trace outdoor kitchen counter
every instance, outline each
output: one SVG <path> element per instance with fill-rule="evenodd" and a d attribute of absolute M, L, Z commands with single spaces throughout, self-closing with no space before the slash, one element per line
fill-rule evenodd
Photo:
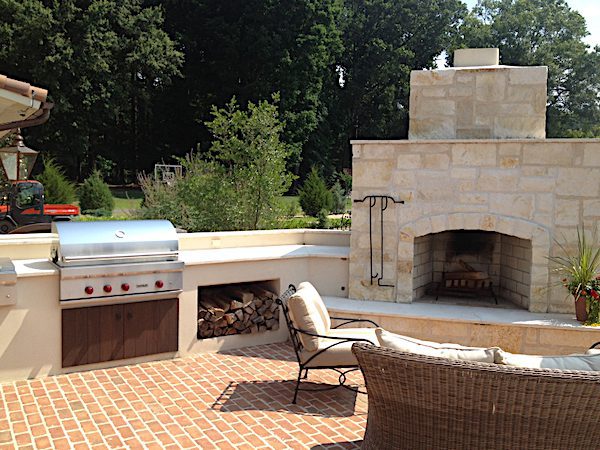
<path fill-rule="evenodd" d="M 187 265 L 192 265 L 226 263 L 252 261 L 274 260 L 296 258 L 324 258 L 347 259 L 349 255 L 349 247 L 335 246 L 307 245 L 277 245 L 273 246 L 246 247 L 215 249 L 189 250 L 180 252 L 180 259 Z"/>
<path fill-rule="evenodd" d="M 47 259 L 29 259 L 25 260 L 12 260 L 18 277 L 32 277 L 47 276 L 58 275 L 58 268 Z"/>

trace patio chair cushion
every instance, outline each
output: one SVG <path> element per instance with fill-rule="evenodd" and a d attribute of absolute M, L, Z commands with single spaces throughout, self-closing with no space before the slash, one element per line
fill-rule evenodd
<path fill-rule="evenodd" d="M 331 320 L 329 314 L 325 305 L 320 295 L 314 286 L 308 281 L 304 281 L 298 285 L 298 289 L 306 289 L 306 292 L 310 293 L 310 295 L 315 304 L 319 313 L 325 324 L 327 330 L 331 329 Z"/>
<path fill-rule="evenodd" d="M 425 341 L 409 337 L 388 332 L 378 327 L 375 331 L 378 341 L 381 346 L 405 352 L 428 356 L 440 357 L 449 359 L 479 362 L 493 363 L 496 357 L 496 353 L 500 350 L 498 347 L 485 348 L 477 347 L 468 347 L 455 344 Z"/>
<path fill-rule="evenodd" d="M 496 363 L 515 367 L 528 368 L 558 369 L 565 370 L 592 371 L 600 371 L 600 354 L 596 353 L 581 355 L 565 355 L 549 356 L 514 354 L 500 350 L 497 354 Z"/>
<path fill-rule="evenodd" d="M 328 331 L 327 324 L 323 318 L 323 314 L 320 310 L 319 300 L 322 304 L 320 297 L 312 285 L 310 286 L 304 285 L 293 294 L 287 302 L 291 318 L 296 328 L 308 332 L 322 335 L 326 335 Z M 299 333 L 299 337 L 304 350 L 311 352 L 316 351 L 319 346 L 319 338 L 302 333 Z"/>
<path fill-rule="evenodd" d="M 306 365 L 307 368 L 323 367 L 357 366 L 357 361 L 351 350 L 352 344 L 356 341 L 341 341 L 333 339 L 320 339 L 318 349 L 311 351 L 303 350 L 300 355 L 302 363 L 306 363 L 310 357 L 333 344 L 338 343 L 317 356 Z M 377 346 L 377 340 L 374 328 L 347 328 L 345 329 L 334 329 L 330 331 L 329 335 L 338 337 L 366 339 Z"/>

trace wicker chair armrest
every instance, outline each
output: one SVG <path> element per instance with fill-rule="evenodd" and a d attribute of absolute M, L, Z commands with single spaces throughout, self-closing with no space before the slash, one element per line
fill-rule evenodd
<path fill-rule="evenodd" d="M 358 319 L 342 317 L 330 317 L 330 319 L 335 320 L 339 320 L 344 321 L 344 322 L 333 327 L 332 328 L 332 329 L 336 329 L 349 324 L 354 323 L 358 323 L 362 322 L 369 323 L 375 326 L 375 327 L 379 327 L 379 325 L 375 322 L 371 320 L 365 319 Z"/>

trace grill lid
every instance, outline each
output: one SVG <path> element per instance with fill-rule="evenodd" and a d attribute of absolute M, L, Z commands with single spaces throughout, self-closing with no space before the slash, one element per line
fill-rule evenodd
<path fill-rule="evenodd" d="M 133 220 L 131 221 L 59 222 L 52 222 L 52 232 L 58 233 L 59 240 L 52 250 L 52 259 L 58 266 L 80 266 L 98 264 L 111 264 L 168 261 L 178 260 L 178 240 L 175 228 L 168 220 Z"/>

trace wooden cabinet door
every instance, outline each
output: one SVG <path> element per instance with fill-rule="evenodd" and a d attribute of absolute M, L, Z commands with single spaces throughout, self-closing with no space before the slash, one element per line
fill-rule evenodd
<path fill-rule="evenodd" d="M 166 299 L 153 301 L 125 304 L 124 309 L 125 322 L 124 327 L 124 358 L 127 358 L 174 351 L 178 351 L 178 299 Z"/>
<path fill-rule="evenodd" d="M 87 349 L 88 345 L 87 338 L 87 308 L 77 308 L 75 309 L 66 309 L 62 311 L 62 367 L 69 367 L 86 363 L 87 359 Z"/>
<path fill-rule="evenodd" d="M 123 359 L 123 305 L 111 305 L 107 306 L 89 307 L 70 309 L 62 310 L 62 367 L 68 367 L 118 359 Z"/>
<path fill-rule="evenodd" d="M 178 299 L 162 300 L 82 308 L 66 309 L 62 311 L 62 367 L 68 367 L 167 352 L 174 352 L 178 350 Z"/>

